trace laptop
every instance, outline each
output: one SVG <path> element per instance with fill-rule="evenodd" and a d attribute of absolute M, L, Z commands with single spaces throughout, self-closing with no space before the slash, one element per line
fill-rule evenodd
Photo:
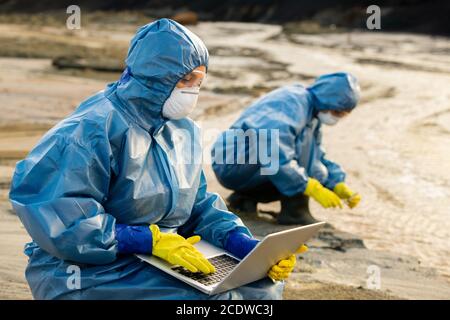
<path fill-rule="evenodd" d="M 245 257 L 241 260 L 230 253 L 203 240 L 194 245 L 216 268 L 216 272 L 208 275 L 200 273 L 193 273 L 180 266 L 173 265 L 157 257 L 150 255 L 136 255 L 142 260 L 152 265 L 199 290 L 209 295 L 213 295 L 239 287 L 266 277 L 269 269 L 280 260 L 286 258 L 295 253 L 297 249 L 321 229 L 326 222 L 321 222 L 304 226 L 290 229 L 270 234 L 264 237 L 252 251 Z"/>

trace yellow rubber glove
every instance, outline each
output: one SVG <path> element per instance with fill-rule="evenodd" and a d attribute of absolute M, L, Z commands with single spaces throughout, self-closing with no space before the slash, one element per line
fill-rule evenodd
<path fill-rule="evenodd" d="M 152 254 L 165 260 L 174 265 L 179 265 L 187 269 L 192 272 L 200 272 L 207 274 L 215 272 L 215 267 L 192 245 L 201 240 L 200 236 L 194 236 L 187 239 L 177 234 L 171 233 L 164 233 L 160 232 L 159 227 L 153 224 L 150 228 L 153 238 L 153 245 Z"/>
<path fill-rule="evenodd" d="M 338 196 L 332 191 L 328 189 L 321 185 L 321 184 L 317 179 L 309 178 L 304 194 L 315 199 L 319 203 L 325 208 L 336 207 L 342 208 L 342 204 Z"/>
<path fill-rule="evenodd" d="M 351 208 L 353 208 L 357 206 L 361 200 L 361 196 L 353 191 L 343 182 L 337 184 L 334 188 L 334 192 L 342 199 L 346 200 L 347 205 Z"/>
<path fill-rule="evenodd" d="M 294 268 L 296 263 L 296 255 L 292 255 L 286 259 L 281 260 L 275 265 L 270 269 L 267 275 L 273 280 L 275 281 L 279 281 L 287 279 Z M 303 253 L 307 251 L 308 249 L 306 245 L 302 245 L 297 251 L 296 253 Z"/>

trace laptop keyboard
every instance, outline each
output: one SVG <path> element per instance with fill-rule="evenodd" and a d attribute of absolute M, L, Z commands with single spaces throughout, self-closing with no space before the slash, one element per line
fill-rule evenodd
<path fill-rule="evenodd" d="M 200 272 L 195 273 L 191 272 L 183 267 L 179 266 L 172 267 L 172 271 L 173 270 L 202 284 L 206 286 L 209 286 L 217 283 L 224 279 L 236 266 L 240 261 L 226 254 L 221 254 L 223 255 L 216 256 L 207 260 L 216 267 L 216 272 L 211 274 L 206 275 Z"/>

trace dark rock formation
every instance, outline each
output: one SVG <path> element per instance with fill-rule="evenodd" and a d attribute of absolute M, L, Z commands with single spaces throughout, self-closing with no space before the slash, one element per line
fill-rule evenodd
<path fill-rule="evenodd" d="M 333 25 L 346 28 L 365 28 L 367 16 L 366 9 L 374 1 L 362 0 L 346 0 L 342 1 L 324 0 L 309 1 L 305 0 L 232 0 L 228 1 L 216 0 L 198 0 L 194 1 L 178 0 L 149 0 L 110 0 L 98 2 L 84 0 L 80 0 L 76 3 L 84 10 L 140 10 L 153 17 L 169 17 L 189 11 L 196 12 L 201 20 L 236 21 L 272 22 L 279 23 L 308 20 L 313 20 L 323 25 Z M 382 30 L 387 31 L 404 31 L 446 35 L 450 35 L 450 26 L 448 22 L 450 14 L 450 2 L 443 0 L 380 0 L 375 3 L 381 7 L 382 21 Z M 27 0 L 0 0 L 0 13 L 36 13 L 46 11 L 55 11 L 64 10 L 74 1 L 66 0 L 57 1 L 43 0 L 39 1 Z"/>

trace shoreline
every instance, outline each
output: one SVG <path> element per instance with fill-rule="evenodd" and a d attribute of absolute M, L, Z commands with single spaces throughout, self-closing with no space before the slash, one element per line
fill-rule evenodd
<path fill-rule="evenodd" d="M 288 299 L 450 299 L 450 283 L 434 269 L 421 266 L 417 258 L 367 249 L 362 238 L 339 230 L 330 225 L 326 225 L 315 238 L 308 241 L 309 251 L 298 258 L 298 263 L 293 273 L 287 282 L 284 297 Z M 5 262 L 0 269 L 0 299 L 30 299 L 31 295 L 24 277 L 24 271 L 26 264 L 26 257 L 23 253 L 23 245 L 30 239 L 18 218 L 12 211 L 6 196 L 9 184 L 7 175 L 13 174 L 11 169 L 8 173 L 2 170 L 0 196 L 0 260 Z M 263 237 L 268 234 L 293 227 L 276 225 L 270 215 L 261 214 L 257 217 L 240 216 L 256 237 Z M 206 165 L 205 170 L 209 185 L 208 191 L 217 192 L 225 198 L 230 192 L 220 186 L 214 176 L 210 167 Z M 368 270 L 372 266 L 378 267 L 381 283 L 380 289 L 370 289 L 368 285 L 371 275 Z M 278 211 L 277 204 L 265 205 L 265 210 Z M 35 134 L 35 139 L 44 132 L 37 129 L 27 131 Z M 2 135 L 0 130 L 0 155 L 1 150 Z M 24 131 L 17 131 L 19 136 L 24 135 Z M 15 131 L 9 130 L 9 136 Z M 6 159 L 0 157 L 0 163 Z M 16 127 L 23 130 L 23 126 Z"/>
<path fill-rule="evenodd" d="M 286 298 L 336 299 L 345 297 L 354 299 L 433 298 L 450 299 L 449 230 L 446 208 L 450 206 L 450 167 L 447 159 L 449 152 L 448 138 L 450 114 L 445 96 L 450 94 L 447 84 L 450 80 L 449 57 L 445 54 L 450 48 L 450 40 L 415 35 L 352 33 L 349 42 L 347 34 L 285 34 L 281 26 L 237 23 L 201 23 L 190 28 L 204 39 L 211 52 L 211 72 L 193 116 L 208 133 L 204 138 L 206 151 L 218 132 L 228 128 L 244 107 L 261 95 L 283 84 L 298 82 L 308 85 L 318 74 L 344 69 L 356 74 L 360 78 L 364 94 L 361 103 L 349 119 L 332 128 L 325 128 L 324 143 L 331 158 L 345 165 L 351 185 L 363 194 L 363 201 L 356 210 L 325 210 L 313 203 L 312 212 L 317 219 L 329 222 L 336 229 L 327 229 L 309 243 L 310 251 L 298 259 L 299 263 L 287 285 Z M 31 298 L 24 276 L 26 257 L 22 252 L 28 236 L 16 216 L 11 213 L 7 197 L 10 179 L 15 162 L 22 158 L 48 128 L 67 115 L 83 100 L 120 76 L 117 72 L 100 72 L 90 69 L 99 61 L 85 60 L 89 63 L 78 68 L 56 68 L 51 64 L 57 54 L 86 53 L 92 58 L 101 53 L 114 60 L 108 70 L 118 70 L 114 59 L 121 59 L 136 28 L 135 24 L 110 23 L 106 32 L 100 23 L 90 26 L 78 33 L 56 28 L 55 21 L 50 26 L 0 23 L 4 45 L 0 50 L 0 106 L 4 111 L 0 119 L 0 260 L 4 262 L 0 270 L 0 299 Z M 257 237 L 278 230 L 266 215 L 261 221 L 243 217 Z M 210 191 L 218 192 L 225 198 L 230 193 L 217 183 L 207 162 L 205 167 Z M 380 270 L 381 290 L 367 290 L 367 281 L 373 270 Z M 263 205 L 263 210 L 278 211 L 278 204 Z M 22 45 L 33 38 L 30 48 Z M 26 58 L 31 50 L 35 58 Z"/>

